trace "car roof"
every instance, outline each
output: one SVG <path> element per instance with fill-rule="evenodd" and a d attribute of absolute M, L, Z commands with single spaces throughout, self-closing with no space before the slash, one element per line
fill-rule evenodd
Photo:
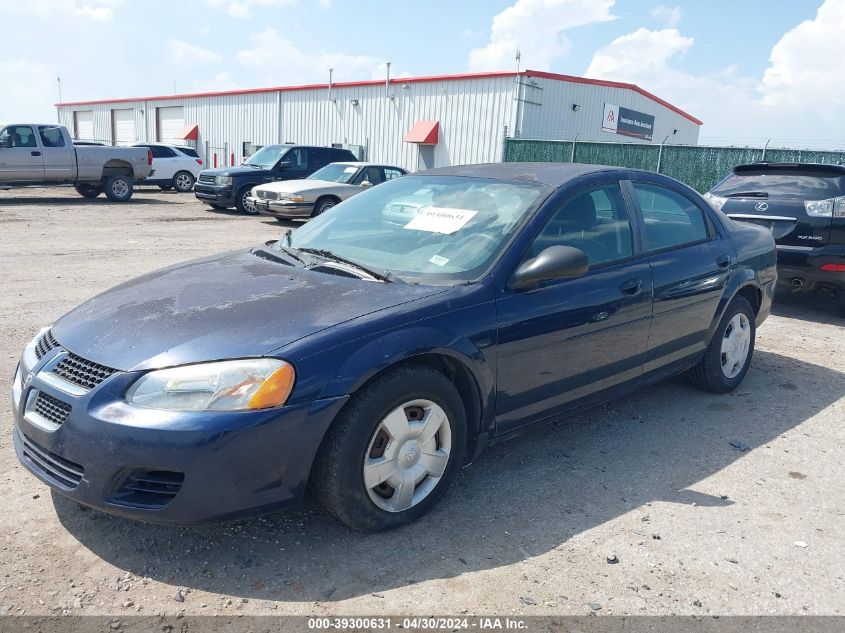
<path fill-rule="evenodd" d="M 574 163 L 533 162 L 508 162 L 465 165 L 436 168 L 418 172 L 411 175 L 435 175 L 473 177 L 533 182 L 555 187 L 560 186 L 580 176 L 605 171 L 618 171 L 625 168 L 600 165 L 593 165 Z"/>
<path fill-rule="evenodd" d="M 384 167 L 398 169 L 403 171 L 407 171 L 405 169 L 400 167 L 383 163 L 370 162 L 366 161 L 335 161 L 329 164 L 338 165 L 360 167 L 369 167 L 367 166 Z"/>
<path fill-rule="evenodd" d="M 781 163 L 758 162 L 749 164 L 738 165 L 733 168 L 733 173 L 739 173 L 751 171 L 770 170 L 788 172 L 799 172 L 803 171 L 814 172 L 828 172 L 834 175 L 845 175 L 845 165 L 841 165 L 817 163 Z"/>

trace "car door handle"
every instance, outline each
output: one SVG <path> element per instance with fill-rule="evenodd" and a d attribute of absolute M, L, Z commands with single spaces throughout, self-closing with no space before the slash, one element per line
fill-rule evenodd
<path fill-rule="evenodd" d="M 730 257 L 724 254 L 719 256 L 716 260 L 716 264 L 721 268 L 727 268 L 730 263 Z"/>
<path fill-rule="evenodd" d="M 31 151 L 31 155 L 34 156 L 41 156 L 41 152 L 39 151 Z"/>
<path fill-rule="evenodd" d="M 624 294 L 634 296 L 638 294 L 642 291 L 643 285 L 641 279 L 630 279 L 620 284 L 620 291 Z"/>

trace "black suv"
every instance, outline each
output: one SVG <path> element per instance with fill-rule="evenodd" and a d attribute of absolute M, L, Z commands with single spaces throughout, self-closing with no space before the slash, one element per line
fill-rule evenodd
<path fill-rule="evenodd" d="M 246 199 L 253 187 L 263 183 L 280 180 L 303 179 L 329 163 L 345 161 L 357 161 L 356 157 L 348 150 L 335 148 L 281 144 L 265 146 L 255 153 L 240 166 L 203 170 L 199 175 L 195 188 L 195 194 L 198 199 L 220 209 L 234 206 L 241 212 L 254 214 L 258 211 Z"/>
<path fill-rule="evenodd" d="M 734 220 L 762 225 L 771 229 L 777 245 L 779 278 L 797 290 L 817 289 L 832 292 L 845 311 L 845 166 L 801 163 L 756 163 L 734 167 L 733 172 L 704 195 L 708 200 Z"/>

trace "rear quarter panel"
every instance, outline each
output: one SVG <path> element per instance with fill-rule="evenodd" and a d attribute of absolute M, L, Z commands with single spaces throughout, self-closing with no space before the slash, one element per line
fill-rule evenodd
<path fill-rule="evenodd" d="M 81 181 L 88 181 L 99 182 L 103 177 L 104 166 L 111 160 L 118 160 L 129 164 L 133 170 L 133 177 L 137 180 L 145 178 L 149 175 L 152 168 L 147 161 L 147 148 L 95 146 L 75 146 L 78 168 L 77 179 Z"/>

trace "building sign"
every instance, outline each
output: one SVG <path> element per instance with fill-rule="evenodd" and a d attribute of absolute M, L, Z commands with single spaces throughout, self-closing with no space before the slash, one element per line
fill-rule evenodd
<path fill-rule="evenodd" d="M 652 140 L 655 117 L 654 116 L 611 104 L 605 102 L 604 109 L 604 115 L 602 123 L 602 131 L 649 140 Z"/>

